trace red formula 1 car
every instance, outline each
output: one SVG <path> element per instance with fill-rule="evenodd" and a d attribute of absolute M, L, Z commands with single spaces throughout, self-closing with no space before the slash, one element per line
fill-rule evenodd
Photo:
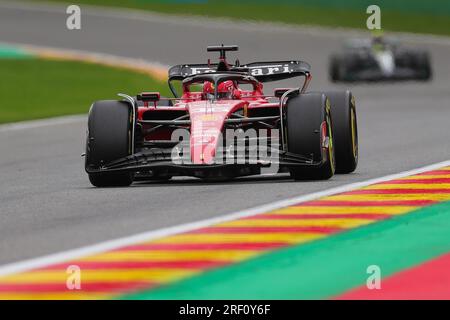
<path fill-rule="evenodd" d="M 289 172 L 293 179 L 329 179 L 335 173 L 350 173 L 356 169 L 358 158 L 358 146 L 355 101 L 351 92 L 305 92 L 311 79 L 310 66 L 302 61 L 286 61 L 253 63 L 241 65 L 238 60 L 231 66 L 226 59 L 226 51 L 237 51 L 238 46 L 208 46 L 208 51 L 221 52 L 218 63 L 179 65 L 170 68 L 168 85 L 176 98 L 162 98 L 158 92 L 143 92 L 134 97 L 120 93 L 121 101 L 108 100 L 94 102 L 89 113 L 85 165 L 91 183 L 97 187 L 130 185 L 135 179 L 164 180 L 176 176 L 191 176 L 211 180 L 266 173 Z M 275 89 L 272 95 L 263 94 L 263 83 L 294 77 L 305 77 L 301 87 Z M 181 83 L 182 94 L 177 93 L 176 82 Z"/>

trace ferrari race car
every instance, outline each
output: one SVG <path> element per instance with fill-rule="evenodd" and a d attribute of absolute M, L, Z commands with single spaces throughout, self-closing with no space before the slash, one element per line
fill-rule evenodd
<path fill-rule="evenodd" d="M 143 92 L 134 96 L 119 94 L 121 100 L 104 100 L 93 103 L 89 112 L 85 160 L 85 169 L 92 184 L 99 187 L 130 185 L 135 180 L 166 180 L 176 176 L 190 176 L 208 180 L 225 180 L 240 176 L 289 172 L 293 179 L 329 179 L 335 173 L 349 173 L 355 170 L 358 160 L 358 143 L 355 99 L 350 91 L 334 92 L 306 92 L 311 79 L 310 66 L 302 61 L 259 62 L 241 65 L 237 59 L 233 66 L 226 61 L 226 51 L 238 51 L 238 46 L 209 46 L 207 51 L 220 52 L 219 63 L 177 65 L 169 69 L 168 85 L 175 98 L 164 98 L 157 92 Z M 263 83 L 302 76 L 304 80 L 300 87 L 275 89 L 272 95 L 263 94 Z"/>
<path fill-rule="evenodd" d="M 340 81 L 375 81 L 398 80 L 420 80 L 425 81 L 431 79 L 432 73 L 430 58 L 427 52 L 422 50 L 415 50 L 402 47 L 395 40 L 382 37 L 375 37 L 372 39 L 353 39 L 348 42 L 341 53 L 331 55 L 329 63 L 329 75 L 331 80 L 335 82 Z"/>

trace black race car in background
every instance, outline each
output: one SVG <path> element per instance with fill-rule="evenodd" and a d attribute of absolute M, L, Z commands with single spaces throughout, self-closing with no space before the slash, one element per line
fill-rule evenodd
<path fill-rule="evenodd" d="M 381 37 L 375 37 L 371 39 L 353 39 L 347 42 L 342 52 L 331 55 L 329 63 L 329 74 L 331 81 L 335 82 L 342 81 L 375 81 L 398 80 L 419 80 L 426 81 L 431 79 L 432 75 L 431 61 L 428 53 L 424 50 L 414 49 L 403 47 L 396 41 L 392 39 Z"/>

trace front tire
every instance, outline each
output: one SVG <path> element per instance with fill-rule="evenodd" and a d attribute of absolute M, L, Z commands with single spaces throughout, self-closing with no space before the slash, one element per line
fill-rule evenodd
<path fill-rule="evenodd" d="M 111 172 L 99 173 L 89 173 L 89 169 L 96 169 L 109 162 L 129 155 L 133 152 L 132 147 L 132 125 L 131 108 L 130 104 L 124 101 L 107 100 L 103 101 L 98 101 L 93 104 L 89 112 L 87 140 L 86 145 L 86 166 L 91 184 L 97 187 L 129 186 L 133 181 L 133 174 L 128 172 L 123 172 L 115 173 Z"/>
<path fill-rule="evenodd" d="M 289 168 L 291 177 L 297 180 L 323 180 L 331 178 L 334 174 L 335 170 L 335 162 L 330 105 L 327 97 L 321 93 L 308 93 L 299 95 L 289 99 L 287 103 L 287 122 L 286 126 L 288 151 L 295 154 L 313 157 L 314 162 L 323 162 L 319 167 L 293 167 Z"/>

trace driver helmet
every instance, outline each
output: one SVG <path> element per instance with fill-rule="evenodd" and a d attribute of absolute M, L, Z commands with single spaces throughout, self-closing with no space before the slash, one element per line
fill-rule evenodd
<path fill-rule="evenodd" d="M 220 99 L 231 99 L 233 98 L 233 94 L 235 87 L 233 81 L 229 80 L 225 81 L 224 81 L 218 85 L 217 92 L 217 98 Z M 203 92 L 204 96 L 208 99 L 210 99 L 214 98 L 214 85 L 209 81 L 205 81 L 203 87 Z"/>
<path fill-rule="evenodd" d="M 214 87 L 213 83 L 209 81 L 205 81 L 203 85 L 203 95 L 205 99 L 209 99 L 210 100 L 214 98 Z"/>
<path fill-rule="evenodd" d="M 384 37 L 381 35 L 375 35 L 372 39 L 372 46 L 375 50 L 380 51 L 384 51 L 386 48 L 386 43 Z"/>

